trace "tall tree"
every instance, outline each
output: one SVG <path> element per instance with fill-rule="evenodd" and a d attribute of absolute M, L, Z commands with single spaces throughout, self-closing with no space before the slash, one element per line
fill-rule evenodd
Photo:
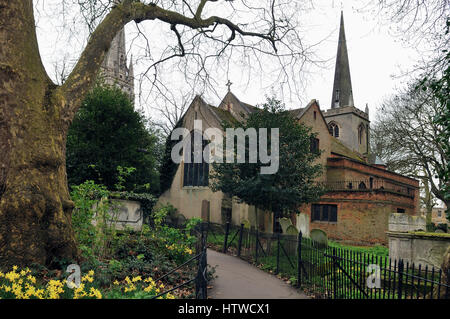
<path fill-rule="evenodd" d="M 114 37 L 128 22 L 157 21 L 170 27 L 178 44 L 166 51 L 175 53 L 160 60 L 159 64 L 168 58 L 185 57 L 191 53 L 201 60 L 203 56 L 201 48 L 216 42 L 216 57 L 234 44 L 238 48 L 270 53 L 277 62 L 284 57 L 292 57 L 291 62 L 303 55 L 303 50 L 296 51 L 302 44 L 295 29 L 293 10 L 284 10 L 293 3 L 278 3 L 274 1 L 247 7 L 252 17 L 245 22 L 231 21 L 237 16 L 231 14 L 229 18 L 209 14 L 218 6 L 218 2 L 205 0 L 195 1 L 159 1 L 155 3 L 133 0 L 125 0 L 110 7 L 110 1 L 86 1 L 79 4 L 102 5 L 103 14 L 99 14 L 102 20 L 92 25 L 92 33 L 76 65 L 63 84 L 59 86 L 53 83 L 43 67 L 38 46 L 32 0 L 0 0 L 0 155 L 0 247 L 0 264 L 11 264 L 50 263 L 56 258 L 76 259 L 79 255 L 71 222 L 71 215 L 74 205 L 69 196 L 66 172 L 66 142 L 68 129 L 86 94 L 93 86 L 102 63 Z M 189 47 L 185 46 L 184 33 L 190 29 Z"/>
<path fill-rule="evenodd" d="M 444 155 L 449 159 L 450 157 L 450 52 L 447 51 L 446 59 L 447 63 L 447 67 L 445 69 L 441 78 L 437 79 L 431 78 L 432 79 L 425 78 L 424 83 L 425 89 L 429 89 L 440 103 L 439 112 L 435 119 L 435 124 L 441 126 L 442 130 L 438 137 L 438 142 Z M 448 204 L 450 201 L 450 162 L 448 161 L 446 166 L 439 172 L 439 177 L 443 182 L 442 192 L 444 197 L 447 201 L 447 218 L 450 220 L 450 207 Z M 450 19 L 448 23 L 447 36 L 450 32 Z"/>
<path fill-rule="evenodd" d="M 415 82 L 406 90 L 385 101 L 372 128 L 373 149 L 386 163 L 389 169 L 393 170 L 405 175 L 420 179 L 429 185 L 430 190 L 435 197 L 443 201 L 448 207 L 450 203 L 444 191 L 448 186 L 448 181 L 441 177 L 449 165 L 450 158 L 445 147 L 445 143 L 441 143 L 441 137 L 445 129 L 440 123 L 436 122 L 436 118 L 441 114 L 442 106 L 441 102 L 430 89 L 416 89 L 419 83 Z"/>
<path fill-rule="evenodd" d="M 210 180 L 210 185 L 214 191 L 221 191 L 230 197 L 236 197 L 241 201 L 263 210 L 275 212 L 275 219 L 291 212 L 297 212 L 301 204 L 317 200 L 322 194 L 323 188 L 315 182 L 322 173 L 322 166 L 314 162 L 320 155 L 320 150 L 311 149 L 311 143 L 314 139 L 315 135 L 311 133 L 311 129 L 300 123 L 286 110 L 281 102 L 273 98 L 269 98 L 262 108 L 250 114 L 246 122 L 242 125 L 235 126 L 234 128 L 241 128 L 245 131 L 255 129 L 256 133 L 257 148 L 259 156 L 266 145 L 260 141 L 261 129 L 267 129 L 267 150 L 272 149 L 271 129 L 279 128 L 279 152 L 278 156 L 279 166 L 276 172 L 268 174 L 262 174 L 261 168 L 268 165 L 263 163 L 261 159 L 255 163 L 249 162 L 250 152 L 257 150 L 252 148 L 252 143 L 246 139 L 245 148 L 246 161 L 242 163 L 237 162 L 239 145 L 235 145 L 234 152 L 235 163 L 221 163 L 217 162 L 213 163 L 213 170 Z"/>
<path fill-rule="evenodd" d="M 450 6 L 448 0 L 417 0 L 413 1 L 409 0 L 368 0 L 368 5 L 364 6 L 373 10 L 372 15 L 380 18 L 384 23 L 387 18 L 390 25 L 389 32 L 401 39 L 401 41 L 415 49 L 420 53 L 420 60 L 415 65 L 413 70 L 408 70 L 408 75 L 412 72 L 416 71 L 416 75 L 421 74 L 432 75 L 439 75 L 446 66 L 446 54 L 450 39 L 446 32 L 450 19 Z"/>
<path fill-rule="evenodd" d="M 124 186 L 127 191 L 142 191 L 145 184 L 149 184 L 149 191 L 156 195 L 159 191 L 158 165 L 160 161 L 159 157 L 162 151 L 158 149 L 161 145 L 156 134 L 149 132 L 148 122 L 144 116 L 135 110 L 127 94 L 123 93 L 118 87 L 105 87 L 99 85 L 94 88 L 92 92 L 88 93 L 69 130 L 67 142 L 67 170 L 69 185 L 78 185 L 90 179 L 113 190 L 118 182 L 118 166 L 125 167 L 132 167 L 136 169 L 126 180 Z"/>

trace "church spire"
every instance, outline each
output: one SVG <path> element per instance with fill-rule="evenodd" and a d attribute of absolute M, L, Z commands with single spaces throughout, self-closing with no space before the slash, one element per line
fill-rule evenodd
<path fill-rule="evenodd" d="M 125 35 L 125 30 L 122 28 L 113 39 L 109 50 L 106 55 L 102 65 L 102 77 L 104 80 L 105 84 L 111 85 L 115 85 L 121 89 L 125 93 L 129 95 L 131 100 L 134 101 L 134 78 L 133 61 L 132 57 L 128 67 L 127 63 Z"/>
<path fill-rule="evenodd" d="M 336 60 L 335 72 L 333 89 L 332 98 L 331 108 L 334 108 L 346 106 L 354 106 L 352 89 L 348 56 L 345 33 L 344 27 L 344 23 L 343 12 L 341 11 L 340 29 L 339 34 L 339 39 Z"/>

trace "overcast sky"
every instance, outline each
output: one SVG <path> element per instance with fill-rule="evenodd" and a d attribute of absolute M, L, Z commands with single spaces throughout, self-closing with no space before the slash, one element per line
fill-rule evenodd
<path fill-rule="evenodd" d="M 344 1 L 314 0 L 314 9 L 302 17 L 302 23 L 305 28 L 305 42 L 309 44 L 318 44 L 314 47 L 316 55 L 326 62 L 309 67 L 304 91 L 291 100 L 286 98 L 285 102 L 288 108 L 302 107 L 312 99 L 318 99 L 323 111 L 330 107 L 339 28 L 340 12 L 343 8 L 355 106 L 363 110 L 367 102 L 370 110 L 370 118 L 374 119 L 376 111 L 382 100 L 404 84 L 407 78 L 403 77 L 394 77 L 411 68 L 418 57 L 415 51 L 403 45 L 399 39 L 390 35 L 391 25 L 382 25 L 377 17 L 373 16 L 367 11 L 361 11 L 361 1 L 348 0 Z M 62 63 L 63 57 L 70 63 L 76 61 L 86 37 L 77 33 L 70 36 L 70 42 L 66 32 L 61 32 L 62 28 L 68 28 L 61 24 L 53 14 L 61 3 L 55 0 L 41 0 L 36 7 L 39 12 L 37 16 L 38 39 L 44 64 L 50 76 L 54 78 L 54 62 Z M 243 101 L 252 104 L 263 103 L 268 92 L 265 80 L 257 77 L 248 81 L 237 68 L 230 70 L 230 79 L 233 84 L 231 88 L 237 97 Z M 138 56 L 140 51 L 131 45 L 131 40 L 134 36 L 135 29 L 131 23 L 126 27 L 128 52 Z M 217 79 L 217 91 L 221 96 L 225 95 L 227 78 Z M 172 87 L 174 91 L 182 91 L 184 83 L 182 79 L 172 78 Z M 206 93 L 205 100 L 214 105 L 218 105 L 219 97 Z M 145 69 L 146 64 L 142 62 L 134 67 L 137 75 Z M 147 114 L 157 118 L 157 113 L 148 106 L 143 106 Z"/>

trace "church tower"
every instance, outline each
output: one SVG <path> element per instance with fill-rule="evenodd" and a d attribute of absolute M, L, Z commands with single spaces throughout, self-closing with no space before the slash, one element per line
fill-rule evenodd
<path fill-rule="evenodd" d="M 101 69 L 101 76 L 106 84 L 118 86 L 124 93 L 128 94 L 132 102 L 134 103 L 135 94 L 134 93 L 134 81 L 133 60 L 132 56 L 128 67 L 127 62 L 125 40 L 125 33 L 124 29 L 121 29 L 113 40 L 110 48 L 104 59 Z"/>
<path fill-rule="evenodd" d="M 338 45 L 336 59 L 334 80 L 331 105 L 331 108 L 325 112 L 323 114 L 328 124 L 330 134 L 338 139 L 344 144 L 351 149 L 358 152 L 363 155 L 368 156 L 369 150 L 369 120 L 368 107 L 363 111 L 355 107 L 354 103 L 347 46 L 345 33 L 343 12 L 341 11 L 340 27 Z"/>

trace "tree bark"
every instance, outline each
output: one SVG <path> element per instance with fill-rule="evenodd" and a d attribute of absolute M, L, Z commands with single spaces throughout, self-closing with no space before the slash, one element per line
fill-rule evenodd
<path fill-rule="evenodd" d="M 53 265 L 60 259 L 76 260 L 80 257 L 71 223 L 71 216 L 74 204 L 70 199 L 67 182 L 65 159 L 67 131 L 85 95 L 93 86 L 101 65 L 115 35 L 130 21 L 157 20 L 170 24 L 173 31 L 178 23 L 196 30 L 220 24 L 243 36 L 258 37 L 271 43 L 276 51 L 275 42 L 271 35 L 248 32 L 226 19 L 214 16 L 204 19 L 200 18 L 207 0 L 202 0 L 194 17 L 188 17 L 173 11 L 166 10 L 153 4 L 147 5 L 135 0 L 124 0 L 113 8 L 92 34 L 78 62 L 64 84 L 59 87 L 52 82 L 45 71 L 40 57 L 36 35 L 32 0 L 0 0 L 0 266 L 40 264 Z"/>
<path fill-rule="evenodd" d="M 22 0 L 16 1 L 0 0 L 0 173 L 0 265 L 30 265 L 31 263 L 50 264 L 57 258 L 77 259 L 78 253 L 74 233 L 71 226 L 71 213 L 74 205 L 69 196 L 65 166 L 66 125 L 61 122 L 61 103 L 53 93 L 56 87 L 48 77 L 41 62 L 36 37 L 32 0 Z"/>

